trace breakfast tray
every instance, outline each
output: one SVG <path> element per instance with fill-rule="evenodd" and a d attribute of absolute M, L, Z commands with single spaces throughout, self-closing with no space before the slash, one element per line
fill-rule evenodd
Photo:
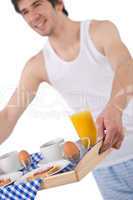
<path fill-rule="evenodd" d="M 59 186 L 62 185 L 68 184 L 80 181 L 83 177 L 84 177 L 96 167 L 101 161 L 105 159 L 105 157 L 109 154 L 111 150 L 107 150 L 107 151 L 99 155 L 99 150 L 102 144 L 102 141 L 100 141 L 90 149 L 79 162 L 75 168 L 74 170 L 68 172 L 60 173 L 62 174 L 57 174 L 52 176 L 46 177 L 44 181 L 42 181 L 41 185 L 40 190 L 46 189 Z"/>

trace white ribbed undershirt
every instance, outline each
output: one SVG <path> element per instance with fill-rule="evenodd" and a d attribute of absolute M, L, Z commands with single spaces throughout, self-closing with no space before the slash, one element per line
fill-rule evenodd
<path fill-rule="evenodd" d="M 111 65 L 105 56 L 102 55 L 95 47 L 92 41 L 89 31 L 90 23 L 92 21 L 87 20 L 80 23 L 80 50 L 78 56 L 74 60 L 70 61 L 66 61 L 60 58 L 56 53 L 48 40 L 44 47 L 44 58 L 45 60 L 47 73 L 52 86 L 60 93 L 68 104 L 74 111 L 78 111 L 79 109 L 88 107 L 92 113 L 95 120 L 97 117 L 104 108 L 108 101 L 111 93 L 112 87 L 112 82 L 114 77 L 114 73 Z M 124 127 L 126 127 L 128 134 L 126 137 L 120 150 L 114 150 L 103 163 L 102 163 L 97 167 L 103 167 L 111 165 L 128 159 L 133 158 L 133 106 L 133 102 L 130 102 L 127 108 L 125 109 L 123 117 L 123 123 Z"/>

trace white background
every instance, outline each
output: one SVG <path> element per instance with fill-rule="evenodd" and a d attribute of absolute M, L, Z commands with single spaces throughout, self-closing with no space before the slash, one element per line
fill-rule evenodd
<path fill-rule="evenodd" d="M 66 139 L 76 140 L 77 136 L 68 118 L 63 114 L 68 108 L 65 102 L 61 98 L 59 94 L 51 88 L 45 84 L 42 84 L 39 89 L 37 96 L 26 112 L 22 116 L 11 135 L 4 143 L 0 145 L 0 155 L 9 151 L 25 149 L 31 153 L 34 152 L 39 151 L 39 146 L 45 142 L 56 137 L 63 137 Z M 8 101 L 19 80 L 21 72 L 28 59 L 39 51 L 43 46 L 45 39 L 39 36 L 28 27 L 21 17 L 14 10 L 9 0 L 5 0 L 1 2 L 0 11 L 0 110 L 4 107 Z M 112 1 L 102 0 L 99 1 L 95 0 L 92 1 L 88 0 L 66 0 L 65 3 L 71 18 L 75 20 L 96 19 L 107 19 L 112 21 L 117 25 L 124 43 L 127 45 L 132 55 L 133 51 L 133 34 L 132 21 L 133 17 L 132 6 L 132 1 L 130 0 L 123 1 L 119 0 L 110 0 Z M 91 173 L 80 182 L 75 184 L 73 184 L 59 187 L 40 192 L 38 195 L 38 199 L 66 199 L 70 198 L 81 199 L 84 197 L 96 200 L 100 200 L 102 199 Z"/>

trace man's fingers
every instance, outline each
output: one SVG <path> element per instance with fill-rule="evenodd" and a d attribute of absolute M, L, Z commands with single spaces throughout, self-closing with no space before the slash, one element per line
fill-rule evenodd
<path fill-rule="evenodd" d="M 100 141 L 98 140 L 103 139 L 103 142 L 101 147 L 99 153 L 102 153 L 109 149 L 113 148 L 118 149 L 121 147 L 122 142 L 124 138 L 124 134 L 121 132 L 123 132 L 121 126 L 118 124 L 114 123 L 114 121 L 111 122 L 111 121 L 104 120 L 104 118 L 100 116 L 101 117 L 97 118 L 96 122 L 97 128 L 97 141 Z"/>
<path fill-rule="evenodd" d="M 116 149 L 120 149 L 121 146 L 124 138 L 124 134 L 121 134 L 118 139 L 116 143 L 114 143 L 112 147 Z"/>
<path fill-rule="evenodd" d="M 117 149 L 121 149 L 120 148 L 122 144 L 122 141 L 121 141 L 117 142 L 117 143 L 113 145 L 113 148 Z"/>
<path fill-rule="evenodd" d="M 125 136 L 121 133 L 117 131 L 117 133 L 115 129 L 113 130 L 114 129 L 106 131 L 107 132 L 106 135 L 104 142 L 101 148 L 101 152 L 100 150 L 101 153 L 107 150 L 108 149 L 112 148 L 119 149 L 121 147 L 124 137 Z"/>
<path fill-rule="evenodd" d="M 121 140 L 120 135 L 118 132 L 118 129 L 117 131 L 115 126 L 114 128 L 112 125 L 107 128 L 105 138 L 103 144 L 101 148 L 101 152 L 107 151 L 106 150 L 111 148 L 111 146 L 112 148 L 114 144 L 116 144 Z"/>
<path fill-rule="evenodd" d="M 112 147 L 113 140 L 114 136 L 113 138 L 114 134 L 112 132 L 106 131 L 106 135 L 102 146 L 100 150 L 101 153 Z"/>
<path fill-rule="evenodd" d="M 97 132 L 97 141 L 98 141 L 104 137 L 104 125 L 103 118 L 101 117 L 96 120 Z"/>

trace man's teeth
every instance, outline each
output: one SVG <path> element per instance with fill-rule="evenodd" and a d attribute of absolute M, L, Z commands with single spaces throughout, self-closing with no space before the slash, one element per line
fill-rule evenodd
<path fill-rule="evenodd" d="M 43 21 L 35 25 L 36 28 L 41 28 L 46 21 L 46 20 Z"/>
<path fill-rule="evenodd" d="M 41 27 L 43 24 L 43 22 L 42 22 L 37 25 L 39 27 Z"/>

